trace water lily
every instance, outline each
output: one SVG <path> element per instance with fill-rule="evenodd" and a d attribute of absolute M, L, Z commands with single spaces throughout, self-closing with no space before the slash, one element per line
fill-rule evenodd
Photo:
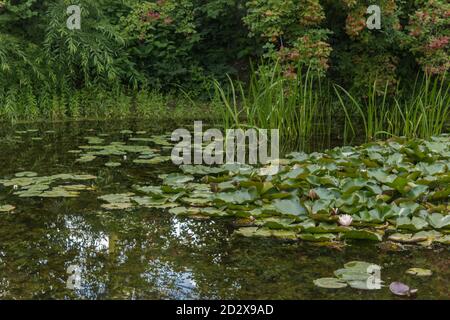
<path fill-rule="evenodd" d="M 13 185 L 13 189 L 16 190 L 18 189 L 18 185 Z"/>
<path fill-rule="evenodd" d="M 340 225 L 344 226 L 348 226 L 352 223 L 353 219 L 350 215 L 345 214 L 340 216 L 339 217 L 339 221 L 338 221 Z"/>

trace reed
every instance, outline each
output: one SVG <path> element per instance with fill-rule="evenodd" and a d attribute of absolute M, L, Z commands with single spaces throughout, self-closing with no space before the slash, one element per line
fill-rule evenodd
<path fill-rule="evenodd" d="M 218 81 L 214 81 L 215 89 L 214 101 L 218 104 L 222 115 L 222 123 L 226 128 L 249 127 L 264 129 L 279 129 L 282 143 L 292 145 L 305 146 L 314 135 L 321 134 L 329 134 L 330 128 L 326 113 L 331 109 L 331 102 L 322 86 L 320 78 L 312 72 L 310 68 L 305 69 L 300 66 L 297 67 L 296 77 L 287 77 L 277 60 L 274 64 L 262 64 L 256 69 L 252 68 L 250 80 L 246 88 L 242 82 L 228 78 L 227 85 L 221 85 Z"/>
<path fill-rule="evenodd" d="M 388 94 L 388 83 L 381 94 L 377 94 L 377 80 L 375 80 L 373 86 L 368 90 L 367 99 L 358 98 L 342 87 L 335 84 L 334 89 L 345 116 L 344 131 L 344 137 L 347 142 L 362 132 L 365 140 L 370 141 L 378 138 L 392 136 L 400 136 L 426 138 L 443 133 L 449 120 L 450 110 L 450 85 L 445 75 L 432 77 L 427 75 L 418 76 L 412 88 L 404 88 L 402 92 L 398 86 L 393 95 Z"/>

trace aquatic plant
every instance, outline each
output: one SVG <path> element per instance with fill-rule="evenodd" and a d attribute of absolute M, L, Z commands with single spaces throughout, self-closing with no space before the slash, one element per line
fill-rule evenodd
<path fill-rule="evenodd" d="M 428 246 L 434 242 L 449 243 L 450 213 L 449 201 L 450 193 L 449 181 L 450 167 L 450 136 L 444 135 L 428 140 L 393 138 L 386 141 L 373 142 L 357 147 L 340 147 L 321 153 L 310 154 L 294 152 L 280 162 L 280 171 L 272 176 L 261 175 L 261 168 L 240 164 L 227 164 L 217 167 L 185 165 L 179 166 L 183 173 L 164 174 L 159 176 L 163 180 L 160 186 L 135 186 L 133 191 L 146 194 L 140 198 L 130 194 L 124 203 L 137 207 L 171 208 L 169 212 L 176 215 L 207 219 L 213 217 L 231 217 L 242 219 L 236 226 L 243 225 L 235 231 L 236 235 L 262 237 L 274 237 L 289 240 L 299 240 L 330 244 L 345 240 L 364 240 L 381 241 L 385 239 L 409 244 L 416 243 Z"/>
<path fill-rule="evenodd" d="M 379 138 L 393 136 L 400 136 L 426 138 L 445 132 L 450 120 L 450 83 L 445 75 L 433 77 L 424 75 L 422 80 L 417 79 L 413 87 L 409 90 L 405 87 L 403 92 L 398 88 L 394 97 L 390 96 L 387 82 L 380 95 L 378 91 L 379 81 L 374 80 L 366 95 L 366 100 L 356 97 L 339 85 L 335 85 L 335 91 L 345 115 L 344 136 L 347 141 L 362 132 L 366 141 L 370 141 Z"/>
<path fill-rule="evenodd" d="M 280 129 L 281 142 L 294 146 L 304 146 L 312 137 L 330 132 L 332 126 L 331 121 L 325 114 L 330 113 L 332 109 L 329 98 L 327 88 L 322 86 L 319 76 L 310 69 L 305 70 L 299 63 L 295 77 L 287 77 L 277 60 L 271 64 L 263 64 L 252 70 L 249 83 L 246 87 L 240 82 L 229 78 L 228 88 L 215 81 L 215 94 L 214 101 L 222 113 L 222 124 L 227 128 L 251 127 L 265 129 Z"/>

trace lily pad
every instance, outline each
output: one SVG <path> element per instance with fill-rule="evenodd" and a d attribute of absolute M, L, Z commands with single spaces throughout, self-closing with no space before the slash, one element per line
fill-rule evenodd
<path fill-rule="evenodd" d="M 294 231 L 284 230 L 273 230 L 264 228 L 252 227 L 244 227 L 242 228 L 236 229 L 234 233 L 241 236 L 248 237 L 271 237 L 280 239 L 285 240 L 297 240 L 297 237 L 295 232 Z"/>
<path fill-rule="evenodd" d="M 365 240 L 378 241 L 382 241 L 383 235 L 378 232 L 368 230 L 364 230 L 363 229 L 359 230 L 351 230 L 346 232 L 342 234 L 342 238 L 345 239 L 354 239 Z"/>
<path fill-rule="evenodd" d="M 339 279 L 329 277 L 331 278 L 320 278 L 313 281 L 313 283 L 317 286 L 322 288 L 337 289 L 343 288 L 347 287 L 347 283 L 343 282 Z"/>
<path fill-rule="evenodd" d="M 10 212 L 16 209 L 15 208 L 15 207 L 11 205 L 0 205 L 0 212 L 4 213 L 6 212 Z"/>
<path fill-rule="evenodd" d="M 96 159 L 96 156 L 89 155 L 85 155 L 83 156 L 79 157 L 81 158 L 76 159 L 76 162 L 83 163 L 85 163 L 90 162 Z"/>
<path fill-rule="evenodd" d="M 450 214 L 444 216 L 444 215 L 437 213 L 432 213 L 428 218 L 429 223 L 435 228 L 438 229 L 450 227 Z"/>
<path fill-rule="evenodd" d="M 416 268 L 411 268 L 406 271 L 407 274 L 413 275 L 421 277 L 425 277 L 430 276 L 433 274 L 431 270 L 427 269 L 420 268 L 414 267 Z"/>
<path fill-rule="evenodd" d="M 412 234 L 408 234 L 396 233 L 391 235 L 387 238 L 390 240 L 403 243 L 415 243 L 427 240 L 427 237 L 425 236 L 417 236 Z"/>
<path fill-rule="evenodd" d="M 405 229 L 414 231 L 418 231 L 421 230 L 427 226 L 428 226 L 428 224 L 424 219 L 417 217 L 412 217 L 411 219 L 407 217 L 402 217 L 397 219 L 396 224 L 397 224 L 397 228 L 401 229 Z"/>
<path fill-rule="evenodd" d="M 335 239 L 336 239 L 336 235 L 335 235 L 331 233 L 309 234 L 311 233 L 302 233 L 297 236 L 302 240 L 307 241 L 319 242 L 332 241 Z"/>
<path fill-rule="evenodd" d="M 169 156 L 157 156 L 150 159 L 137 159 L 133 160 L 134 163 L 139 164 L 157 164 L 169 161 L 171 160 L 171 157 Z"/>
<path fill-rule="evenodd" d="M 105 166 L 108 167 L 117 167 L 121 166 L 121 163 L 115 162 L 109 162 L 105 163 Z"/>
<path fill-rule="evenodd" d="M 214 196 L 214 199 L 217 200 L 227 203 L 236 204 L 241 204 L 254 201 L 257 197 L 258 195 L 255 187 L 250 187 L 252 188 L 238 190 L 233 192 L 225 192 L 219 193 Z"/>
<path fill-rule="evenodd" d="M 20 178 L 21 177 L 33 177 L 37 176 L 37 173 L 35 172 L 29 171 L 25 171 L 23 172 L 19 172 L 15 174 L 15 176 Z"/>

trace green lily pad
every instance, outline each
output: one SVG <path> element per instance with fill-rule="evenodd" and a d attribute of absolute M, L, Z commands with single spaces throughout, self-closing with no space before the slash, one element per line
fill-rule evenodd
<path fill-rule="evenodd" d="M 105 163 L 105 166 L 108 167 L 117 167 L 121 166 L 121 163 L 115 162 L 109 162 Z"/>
<path fill-rule="evenodd" d="M 377 270 L 381 270 L 380 266 L 375 264 L 362 261 L 352 261 L 345 264 L 344 268 L 336 270 L 334 273 L 335 276 L 342 281 L 344 281 L 351 287 L 357 289 L 368 290 L 372 290 L 379 289 L 382 282 L 380 278 L 379 281 L 380 286 L 371 286 L 374 280 L 373 273 Z"/>
<path fill-rule="evenodd" d="M 134 163 L 139 164 L 157 164 L 169 161 L 171 160 L 171 157 L 169 156 L 157 156 L 150 159 L 137 159 L 133 160 Z"/>
<path fill-rule="evenodd" d="M 243 227 L 238 229 L 233 232 L 237 235 L 238 235 L 246 237 L 272 237 L 285 240 L 297 240 L 297 237 L 295 232 L 294 231 L 284 230 L 273 230 L 264 228 L 252 227 Z"/>
<path fill-rule="evenodd" d="M 430 225 L 437 229 L 445 228 L 450 227 L 450 214 L 445 216 L 441 214 L 437 213 L 432 213 L 428 218 Z"/>
<path fill-rule="evenodd" d="M 133 131 L 129 130 L 128 130 L 124 129 L 126 130 L 121 130 L 120 133 L 123 134 L 133 134 Z"/>
<path fill-rule="evenodd" d="M 162 175 L 159 177 L 163 179 L 163 184 L 168 185 L 173 185 L 184 184 L 186 183 L 194 180 L 194 177 L 189 175 L 185 175 L 177 173 L 172 173 L 170 174 Z"/>
<path fill-rule="evenodd" d="M 298 238 L 305 241 L 319 242 L 323 242 L 332 241 L 336 239 L 336 235 L 335 235 L 331 233 L 324 233 L 316 234 L 306 233 L 302 233 L 298 235 Z"/>
<path fill-rule="evenodd" d="M 102 144 L 104 141 L 104 139 L 97 137 L 85 137 L 86 140 L 88 140 L 88 144 Z"/>
<path fill-rule="evenodd" d="M 343 288 L 347 287 L 347 283 L 343 282 L 339 279 L 335 278 L 320 278 L 313 281 L 313 283 L 317 286 L 322 288 L 337 289 Z"/>
<path fill-rule="evenodd" d="M 291 196 L 290 198 L 282 199 L 276 199 L 273 203 L 275 210 L 283 214 L 301 216 L 301 215 L 306 216 L 307 212 L 305 208 L 300 202 L 299 198 L 295 196 Z"/>
<path fill-rule="evenodd" d="M 42 192 L 39 196 L 39 197 L 48 198 L 72 198 L 80 196 L 79 192 L 66 190 L 65 188 L 59 187 L 55 187 L 50 190 Z"/>
<path fill-rule="evenodd" d="M 348 232 L 342 234 L 342 238 L 345 239 L 352 239 L 365 240 L 378 241 L 382 241 L 383 235 L 377 232 L 362 229 L 360 230 L 354 230 L 346 231 Z"/>
<path fill-rule="evenodd" d="M 133 207 L 133 204 L 129 202 L 124 202 L 126 203 L 112 203 L 102 204 L 101 207 L 107 210 L 124 210 L 129 209 Z"/>
<path fill-rule="evenodd" d="M 428 224 L 424 219 L 417 217 L 412 217 L 411 219 L 407 217 L 402 217 L 397 219 L 396 224 L 397 224 L 397 228 L 402 229 L 417 231 L 421 230 L 427 226 L 428 226 Z"/>
<path fill-rule="evenodd" d="M 227 203 L 236 204 L 241 204 L 251 202 L 255 200 L 258 196 L 257 191 L 255 187 L 250 187 L 252 188 L 245 189 L 245 188 L 232 192 L 225 192 L 219 193 L 214 196 L 214 199 L 217 200 Z"/>
<path fill-rule="evenodd" d="M 6 212 L 10 212 L 16 209 L 15 208 L 15 207 L 11 205 L 0 205 L 0 212 L 4 213 Z"/>
<path fill-rule="evenodd" d="M 15 174 L 15 176 L 20 178 L 21 177 L 33 177 L 37 176 L 37 173 L 36 172 L 28 171 L 23 171 L 25 172 L 20 172 Z"/>
<path fill-rule="evenodd" d="M 428 269 L 418 268 L 411 268 L 406 271 L 407 274 L 418 276 L 421 277 L 425 277 L 430 276 L 432 275 L 432 271 Z"/>
<path fill-rule="evenodd" d="M 415 243 L 428 240 L 426 236 L 417 236 L 412 234 L 408 234 L 396 233 L 391 235 L 387 238 L 390 240 L 402 243 Z"/>
<path fill-rule="evenodd" d="M 76 162 L 83 163 L 91 162 L 92 161 L 96 159 L 96 156 L 88 155 L 84 155 L 86 156 L 81 156 L 80 158 L 76 159 Z"/>

